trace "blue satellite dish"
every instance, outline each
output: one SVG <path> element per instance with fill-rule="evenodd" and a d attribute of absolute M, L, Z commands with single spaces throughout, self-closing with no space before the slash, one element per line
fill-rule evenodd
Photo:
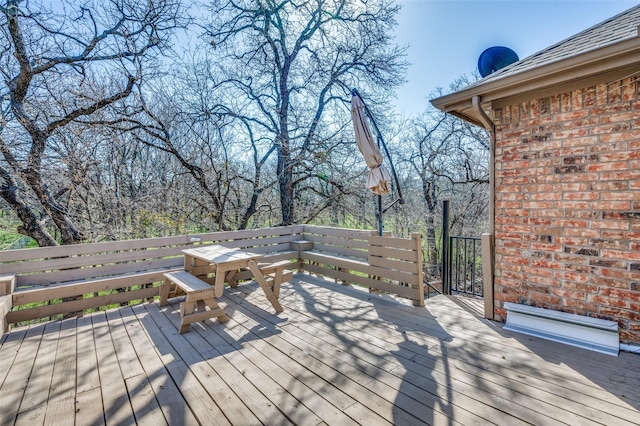
<path fill-rule="evenodd" d="M 478 69 L 482 78 L 519 60 L 518 56 L 514 51 L 509 48 L 501 46 L 495 46 L 486 49 L 481 54 L 478 60 Z"/>

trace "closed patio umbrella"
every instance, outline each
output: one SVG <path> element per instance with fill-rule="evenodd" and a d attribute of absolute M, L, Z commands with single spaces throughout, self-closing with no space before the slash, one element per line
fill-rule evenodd
<path fill-rule="evenodd" d="M 355 133 L 356 142 L 370 170 L 367 182 L 367 186 L 374 194 L 381 195 L 385 195 L 390 193 L 391 185 L 391 178 L 389 173 L 382 165 L 383 157 L 375 142 L 367 121 L 365 111 L 365 106 L 359 95 L 354 94 L 351 100 L 351 110 Z"/>

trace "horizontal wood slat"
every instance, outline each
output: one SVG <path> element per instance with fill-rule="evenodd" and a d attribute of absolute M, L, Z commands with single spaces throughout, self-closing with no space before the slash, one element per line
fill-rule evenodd
<path fill-rule="evenodd" d="M 372 231 L 368 230 L 340 229 L 340 228 L 327 227 L 308 225 L 304 225 L 304 232 L 306 236 L 312 235 L 314 234 L 322 236 L 331 236 L 349 239 L 360 239 L 368 241 Z"/>
<path fill-rule="evenodd" d="M 68 302 L 62 302 L 57 304 L 42 306 L 14 311 L 7 314 L 7 322 L 12 323 L 27 321 L 34 319 L 58 315 L 70 312 L 78 312 L 93 308 L 97 308 L 114 304 L 125 303 L 139 299 L 147 299 L 158 295 L 159 291 L 157 287 L 150 287 L 136 290 L 94 297 L 85 298 Z"/>
<path fill-rule="evenodd" d="M 243 242 L 246 244 L 242 247 L 258 247 L 265 246 L 267 247 L 275 245 L 284 245 L 296 240 L 300 238 L 299 236 L 291 234 L 287 235 L 277 236 L 264 237 L 242 240 L 239 242 Z"/>
<path fill-rule="evenodd" d="M 369 255 L 372 256 L 381 257 L 400 260 L 413 263 L 417 263 L 420 259 L 421 253 L 417 251 L 405 250 L 398 249 L 394 247 L 393 248 L 386 246 L 388 247 L 371 246 L 369 249 Z"/>
<path fill-rule="evenodd" d="M 262 254 L 277 253 L 283 251 L 290 251 L 290 242 L 286 242 L 274 245 L 262 246 L 256 246 L 246 247 L 245 250 L 255 253 Z"/>
<path fill-rule="evenodd" d="M 245 239 L 233 241 L 229 241 L 221 242 L 220 245 L 231 248 L 238 248 L 256 252 L 257 249 L 261 249 L 265 252 L 278 250 L 280 246 L 290 246 L 290 242 L 296 240 L 296 236 L 292 235 L 288 236 L 275 237 L 271 238 L 265 237 L 250 239 Z"/>
<path fill-rule="evenodd" d="M 170 256 L 180 256 L 182 248 L 161 248 L 136 251 L 123 251 L 116 253 L 89 255 L 43 260 L 36 262 L 32 262 L 12 263 L 3 265 L 3 271 L 16 274 L 43 271 L 50 271 L 84 267 L 94 267 L 99 268 L 110 264 L 125 263 L 131 263 L 137 261 L 148 261 L 152 259 L 159 259 Z"/>
<path fill-rule="evenodd" d="M 45 259 L 57 257 L 64 257 L 117 251 L 143 249 L 154 247 L 176 246 L 189 245 L 189 237 L 184 236 L 153 238 L 132 240 L 81 244 L 38 248 L 33 248 L 14 250 L 0 251 L 0 263 L 19 261 L 29 261 L 39 259 Z"/>
<path fill-rule="evenodd" d="M 329 236 L 315 235 L 308 234 L 304 237 L 309 241 L 316 243 L 327 245 L 336 246 L 355 249 L 368 250 L 369 244 L 366 240 L 356 239 L 341 238 Z"/>
<path fill-rule="evenodd" d="M 383 257 L 369 256 L 369 264 L 373 266 L 390 269 L 397 270 L 410 273 L 416 275 L 420 273 L 420 265 L 417 263 L 407 262 L 384 258 Z"/>
<path fill-rule="evenodd" d="M 368 256 L 367 251 L 363 251 L 341 247 L 337 246 L 327 245 L 316 242 L 314 244 L 313 251 L 329 253 L 339 255 L 339 256 L 350 257 L 358 259 L 366 260 Z"/>
<path fill-rule="evenodd" d="M 103 279 L 86 282 L 80 282 L 17 292 L 13 294 L 13 304 L 17 306 L 32 303 L 42 302 L 50 300 L 110 290 L 147 284 L 164 280 L 163 273 L 181 269 L 167 269 Z"/>
<path fill-rule="evenodd" d="M 391 293 L 410 299 L 413 299 L 417 297 L 417 290 L 410 287 L 402 286 L 384 281 L 371 278 L 366 276 L 358 275 L 347 272 L 324 267 L 312 264 L 304 265 L 305 272 L 306 271 L 332 278 L 345 282 L 351 283 L 374 289 Z"/>
<path fill-rule="evenodd" d="M 232 241 L 262 237 L 267 237 L 274 236 L 295 234 L 293 226 L 287 226 L 283 227 L 265 228 L 251 230 L 229 231 L 193 235 L 190 237 L 197 237 L 201 238 L 201 242 L 210 242 L 217 243 L 223 241 Z"/>
<path fill-rule="evenodd" d="M 19 288 L 29 288 L 35 286 L 46 286 L 58 283 L 88 279 L 97 279 L 119 275 L 123 275 L 169 268 L 182 267 L 184 263 L 183 256 L 180 257 L 140 262 L 114 264 L 100 267 L 79 268 L 52 272 L 44 271 L 38 274 L 22 275 L 18 276 Z"/>
<path fill-rule="evenodd" d="M 392 247 L 396 249 L 411 250 L 416 250 L 416 239 L 411 239 L 390 237 L 378 236 L 372 236 L 368 239 L 371 246 L 386 247 Z"/>
<path fill-rule="evenodd" d="M 298 251 L 282 251 L 284 252 L 279 252 L 266 255 L 261 258 L 260 262 L 268 262 L 273 263 L 278 262 L 284 260 L 298 260 L 298 255 L 299 255 Z M 293 267 L 298 267 L 300 263 L 298 262 L 292 262 Z"/>
<path fill-rule="evenodd" d="M 346 258 L 326 253 L 319 252 L 313 251 L 305 251 L 300 253 L 300 258 L 306 260 L 312 261 L 333 266 L 356 270 L 357 271 L 367 273 L 366 269 L 370 267 L 367 262 L 360 260 Z"/>
<path fill-rule="evenodd" d="M 17 306 L 129 287 L 162 281 L 162 273 L 170 269 L 182 269 L 184 263 L 182 249 L 218 244 L 228 247 L 236 247 L 263 254 L 263 263 L 302 259 L 320 264 L 314 265 L 299 261 L 291 263 L 289 269 L 308 269 L 336 279 L 344 280 L 406 297 L 415 298 L 422 288 L 421 253 L 419 234 L 408 240 L 374 235 L 372 231 L 301 225 L 295 226 L 237 231 L 227 231 L 171 237 L 85 244 L 70 246 L 17 250 L 0 253 L 3 274 L 16 274 L 16 287 L 13 302 Z M 313 241 L 313 251 L 291 251 L 291 242 L 300 240 Z M 139 296 L 125 292 L 118 295 L 120 301 Z M 239 279 L 252 279 L 250 273 L 242 271 L 235 277 Z M 56 311 L 72 305 L 65 304 L 52 309 Z M 413 289 L 398 283 L 408 283 Z M 41 309 L 33 313 L 49 312 Z M 74 305 L 73 311 L 82 310 Z"/>

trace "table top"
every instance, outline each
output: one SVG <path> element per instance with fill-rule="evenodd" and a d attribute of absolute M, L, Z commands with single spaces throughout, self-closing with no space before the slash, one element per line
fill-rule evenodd
<path fill-rule="evenodd" d="M 211 245 L 195 248 L 182 250 L 183 254 L 209 262 L 209 263 L 218 265 L 230 262 L 234 262 L 242 260 L 247 261 L 254 259 L 258 259 L 263 256 L 260 254 L 250 252 L 237 248 L 230 248 L 219 245 Z"/>

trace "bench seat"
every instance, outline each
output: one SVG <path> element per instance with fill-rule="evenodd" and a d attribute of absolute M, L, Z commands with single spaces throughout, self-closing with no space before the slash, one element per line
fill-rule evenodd
<path fill-rule="evenodd" d="M 164 274 L 165 280 L 164 284 L 160 287 L 160 306 L 165 306 L 170 295 L 177 296 L 181 293 L 187 294 L 185 301 L 180 303 L 180 315 L 181 319 L 180 323 L 179 332 L 184 333 L 189 330 L 191 323 L 203 321 L 207 319 L 216 317 L 221 322 L 227 322 L 229 318 L 226 314 L 217 304 L 214 299 L 215 295 L 213 286 L 203 281 L 186 271 L 177 271 Z M 176 289 L 171 289 L 173 283 Z"/>
<path fill-rule="evenodd" d="M 22 306 L 30 304 L 39 304 L 43 301 L 68 298 L 71 300 L 60 303 L 50 304 L 12 311 L 7 314 L 7 323 L 17 323 L 35 318 L 49 317 L 70 312 L 81 312 L 88 309 L 119 303 L 125 303 L 133 298 L 144 299 L 152 299 L 157 293 L 158 289 L 153 287 L 149 284 L 164 280 L 164 273 L 179 270 L 176 268 L 165 268 L 143 272 L 127 273 L 91 279 L 85 279 L 29 289 L 18 289 L 11 294 L 13 306 Z M 89 294 L 129 287 L 140 286 L 139 290 L 123 293 L 108 294 L 95 297 L 82 298 L 82 294 Z"/>
<path fill-rule="evenodd" d="M 312 250 L 313 251 L 305 251 L 301 252 L 300 257 L 303 260 L 311 261 L 319 263 L 326 263 L 331 265 L 347 269 L 351 268 L 358 269 L 370 266 L 366 260 L 339 255 L 337 254 Z"/>
<path fill-rule="evenodd" d="M 263 276 L 267 277 L 272 288 L 277 287 L 278 292 L 281 283 L 291 281 L 293 278 L 293 271 L 286 268 L 299 268 L 299 263 L 293 263 L 289 260 L 272 261 L 275 256 L 265 256 L 260 259 L 258 266 Z M 232 279 L 228 281 L 229 285 L 234 288 L 237 287 L 240 280 L 246 280 L 255 279 L 254 274 L 247 268 L 241 268 L 238 272 L 233 275 Z M 288 254 L 285 259 L 289 258 Z"/>

